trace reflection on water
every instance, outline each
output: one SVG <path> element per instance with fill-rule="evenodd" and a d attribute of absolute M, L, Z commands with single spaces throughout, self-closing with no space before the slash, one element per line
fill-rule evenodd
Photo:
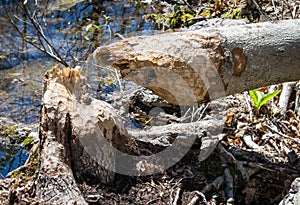
<path fill-rule="evenodd" d="M 120 39 L 113 34 L 117 33 L 125 37 L 140 35 L 150 35 L 153 31 L 153 25 L 145 22 L 142 16 L 146 13 L 152 13 L 152 8 L 148 5 L 144 4 L 139 1 L 122 0 L 118 1 L 99 1 L 95 0 L 81 1 L 62 1 L 58 0 L 52 1 L 46 1 L 38 0 L 38 6 L 36 11 L 40 18 L 38 18 L 47 38 L 64 58 L 73 66 L 76 64 L 83 64 L 83 75 L 87 76 L 87 81 L 90 85 L 89 93 L 96 97 L 99 82 L 103 80 L 103 76 L 107 76 L 107 70 L 94 66 L 80 62 L 74 62 L 74 58 L 84 62 L 97 47 Z M 43 86 L 42 80 L 46 70 L 53 68 L 55 62 L 24 41 L 5 17 L 6 16 L 4 6 L 0 2 L 0 121 L 8 119 L 15 122 L 25 124 L 30 124 L 37 123 L 39 119 L 40 106 Z M 0 173 L 3 175 L 23 164 L 28 156 L 27 152 L 18 146 L 13 149 L 6 146 L 0 146 Z M 21 5 L 22 1 L 9 0 L 7 6 L 12 17 L 17 16 L 14 20 L 24 36 L 31 41 L 38 41 L 36 31 L 29 22 L 28 16 L 24 15 L 24 10 Z M 28 5 L 31 9 L 36 7 L 31 4 L 35 1 L 28 1 Z M 46 2 L 50 2 L 47 6 L 47 10 L 43 7 Z M 86 28 L 89 24 L 93 25 L 90 30 Z M 3 135 L 0 138 L 4 140 Z"/>
<path fill-rule="evenodd" d="M 85 61 L 91 53 L 99 46 L 119 40 L 119 37 L 113 35 L 117 33 L 125 37 L 137 35 L 150 35 L 153 31 L 154 27 L 150 24 L 145 22 L 142 16 L 146 13 L 153 12 L 151 7 L 138 1 L 123 0 L 119 1 L 57 1 L 52 1 L 47 5 L 54 11 L 45 13 L 43 18 L 39 19 L 47 37 L 53 44 L 65 59 L 73 66 L 80 63 L 73 60 L 76 59 Z M 5 19 L 5 13 L 2 5 L 0 5 L 0 90 L 0 117 L 9 118 L 17 122 L 30 123 L 34 123 L 38 122 L 39 107 L 41 100 L 42 79 L 45 71 L 53 67 L 54 62 L 25 42 Z M 18 26 L 27 37 L 33 41 L 38 40 L 32 25 L 26 23 L 28 19 L 22 12 L 21 8 L 16 6 L 18 3 L 11 3 L 8 8 L 12 8 L 18 11 L 18 19 L 15 19 Z M 84 72 L 88 75 L 88 79 L 93 79 L 94 84 L 103 76 L 103 72 L 94 66 L 88 66 L 89 70 Z M 48 1 L 37 1 L 41 9 L 36 12 L 41 15 L 44 11 L 40 5 Z M 88 29 L 86 28 L 89 24 L 96 25 Z"/>
<path fill-rule="evenodd" d="M 81 1 L 68 9 L 60 10 L 47 11 L 51 8 L 51 2 L 61 2 L 59 1 L 50 1 L 48 10 L 42 9 L 40 3 L 38 8 L 32 5 L 31 11 L 36 10 L 38 15 L 40 24 L 44 30 L 45 35 L 55 47 L 62 56 L 71 62 L 75 57 L 80 60 L 85 60 L 91 52 L 93 52 L 97 47 L 120 39 L 113 34 L 119 33 L 125 37 L 136 35 L 150 35 L 154 27 L 152 24 L 146 22 L 143 18 L 143 14 L 153 12 L 152 7 L 139 1 L 122 0 L 120 1 Z M 22 62 L 22 60 L 33 60 L 44 55 L 26 43 L 9 23 L 5 18 L 6 14 L 0 3 L 0 69 L 9 68 L 14 66 Z M 24 12 L 20 5 L 14 3 L 7 6 L 9 12 L 16 13 L 17 18 L 14 19 L 18 27 L 29 40 L 33 42 L 38 42 L 37 33 Z M 90 24 L 96 25 L 98 29 L 85 29 Z M 58 6 L 51 9 L 60 8 L 59 4 L 54 4 Z M 76 1 L 69 1 L 71 6 Z M 45 3 L 46 1 L 40 1 Z"/>
<path fill-rule="evenodd" d="M 10 172 L 23 165 L 26 161 L 29 155 L 27 151 L 22 147 L 21 146 L 19 147 L 15 147 L 12 149 L 6 149 L 9 147 L 0 147 L 0 179 L 4 177 Z"/>
<path fill-rule="evenodd" d="M 43 76 L 46 70 L 51 68 L 56 64 L 52 61 L 45 61 L 44 59 L 40 59 L 34 62 L 23 61 L 22 64 L 10 69 L 0 70 L 1 79 L 0 88 L 0 117 L 12 119 L 17 122 L 30 123 L 36 123 L 39 119 L 40 104 L 41 102 L 42 86 L 43 88 L 42 82 Z"/>

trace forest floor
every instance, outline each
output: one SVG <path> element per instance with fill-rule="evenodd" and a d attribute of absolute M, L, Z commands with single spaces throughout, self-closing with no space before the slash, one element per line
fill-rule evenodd
<path fill-rule="evenodd" d="M 144 177 L 132 177 L 117 175 L 114 183 L 108 186 L 99 184 L 81 184 L 81 188 L 88 200 L 93 204 L 206 204 L 230 204 L 233 198 L 235 204 L 278 204 L 288 192 L 293 181 L 300 174 L 300 134 L 299 112 L 299 106 L 295 105 L 299 84 L 294 83 L 290 92 L 290 96 L 284 101 L 288 101 L 288 106 L 285 112 L 278 108 L 279 98 L 286 98 L 284 94 L 279 95 L 265 105 L 258 111 L 254 106 L 248 92 L 241 93 L 208 103 L 208 105 L 201 108 L 201 112 L 193 111 L 197 120 L 200 114 L 204 119 L 212 115 L 221 104 L 227 106 L 224 113 L 224 136 L 215 150 L 205 161 L 199 161 L 200 145 L 195 144 L 182 160 L 168 169 L 156 175 Z M 134 115 L 142 125 L 142 118 L 148 114 L 146 113 Z M 269 87 L 265 87 L 258 90 L 266 93 L 270 92 Z M 282 85 L 277 85 L 276 89 L 282 89 Z M 139 110 L 143 109 L 142 105 Z"/>

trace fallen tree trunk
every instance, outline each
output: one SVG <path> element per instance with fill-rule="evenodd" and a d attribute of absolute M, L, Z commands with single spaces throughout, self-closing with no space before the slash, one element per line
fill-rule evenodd
<path fill-rule="evenodd" d="M 151 90 L 156 94 L 173 104 L 183 105 L 206 101 L 247 90 L 283 82 L 300 80 L 300 74 L 300 34 L 299 30 L 300 20 L 296 19 L 272 23 L 268 22 L 247 25 L 225 26 L 218 28 L 211 28 L 194 31 L 169 33 L 151 36 L 142 36 L 130 38 L 105 46 L 99 47 L 94 53 L 94 57 L 101 65 L 113 67 L 119 70 L 123 77 L 134 81 L 138 84 Z"/>

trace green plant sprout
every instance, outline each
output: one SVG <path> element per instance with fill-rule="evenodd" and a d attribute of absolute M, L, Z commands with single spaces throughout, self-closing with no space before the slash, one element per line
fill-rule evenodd
<path fill-rule="evenodd" d="M 91 24 L 88 24 L 85 28 L 85 29 L 87 33 L 95 31 L 100 31 L 101 29 L 101 27 L 95 24 L 89 23 Z M 89 36 L 87 35 L 82 36 L 86 39 L 85 40 L 89 41 L 90 40 L 91 40 Z"/>
<path fill-rule="evenodd" d="M 109 24 L 109 22 L 110 16 L 103 15 L 103 16 L 105 19 L 105 25 L 108 26 Z"/>
<path fill-rule="evenodd" d="M 101 30 L 101 27 L 95 24 L 90 23 L 90 24 L 87 25 L 85 29 L 87 32 L 91 31 L 92 28 L 99 30 Z"/>
<path fill-rule="evenodd" d="M 281 90 L 278 90 L 268 94 L 263 94 L 265 93 L 255 90 L 250 90 L 249 92 L 250 96 L 252 99 L 254 103 L 255 108 L 258 110 L 260 110 L 261 107 L 267 102 L 273 98 L 281 92 Z"/>

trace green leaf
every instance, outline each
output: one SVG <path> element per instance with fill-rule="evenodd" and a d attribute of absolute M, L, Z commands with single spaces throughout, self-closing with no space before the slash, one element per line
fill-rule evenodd
<path fill-rule="evenodd" d="M 98 30 L 101 30 L 101 27 L 97 25 L 94 24 L 93 27 L 94 27 Z"/>
<path fill-rule="evenodd" d="M 254 105 L 257 110 L 260 110 L 261 106 L 263 106 L 265 103 L 273 98 L 281 92 L 281 90 L 278 90 L 273 92 L 266 95 L 262 92 L 254 90 L 249 90 L 250 97 L 252 98 Z"/>
<path fill-rule="evenodd" d="M 268 101 L 275 97 L 277 95 L 282 91 L 280 90 L 276 90 L 278 91 L 275 91 L 266 95 L 264 95 L 260 101 L 260 107 L 259 108 L 263 105 Z"/>
<path fill-rule="evenodd" d="M 84 36 L 85 40 L 89 41 L 91 39 L 87 36 Z"/>
<path fill-rule="evenodd" d="M 259 109 L 258 108 L 259 104 L 259 99 L 258 101 L 259 98 L 258 93 L 259 91 L 254 90 L 250 90 L 249 93 L 251 98 L 252 98 L 255 108 Z"/>
<path fill-rule="evenodd" d="M 176 13 L 180 11 L 180 6 L 176 4 L 175 4 L 173 8 L 175 14 Z"/>
<path fill-rule="evenodd" d="M 85 30 L 88 31 L 92 28 L 93 24 L 89 24 L 87 25 Z"/>

